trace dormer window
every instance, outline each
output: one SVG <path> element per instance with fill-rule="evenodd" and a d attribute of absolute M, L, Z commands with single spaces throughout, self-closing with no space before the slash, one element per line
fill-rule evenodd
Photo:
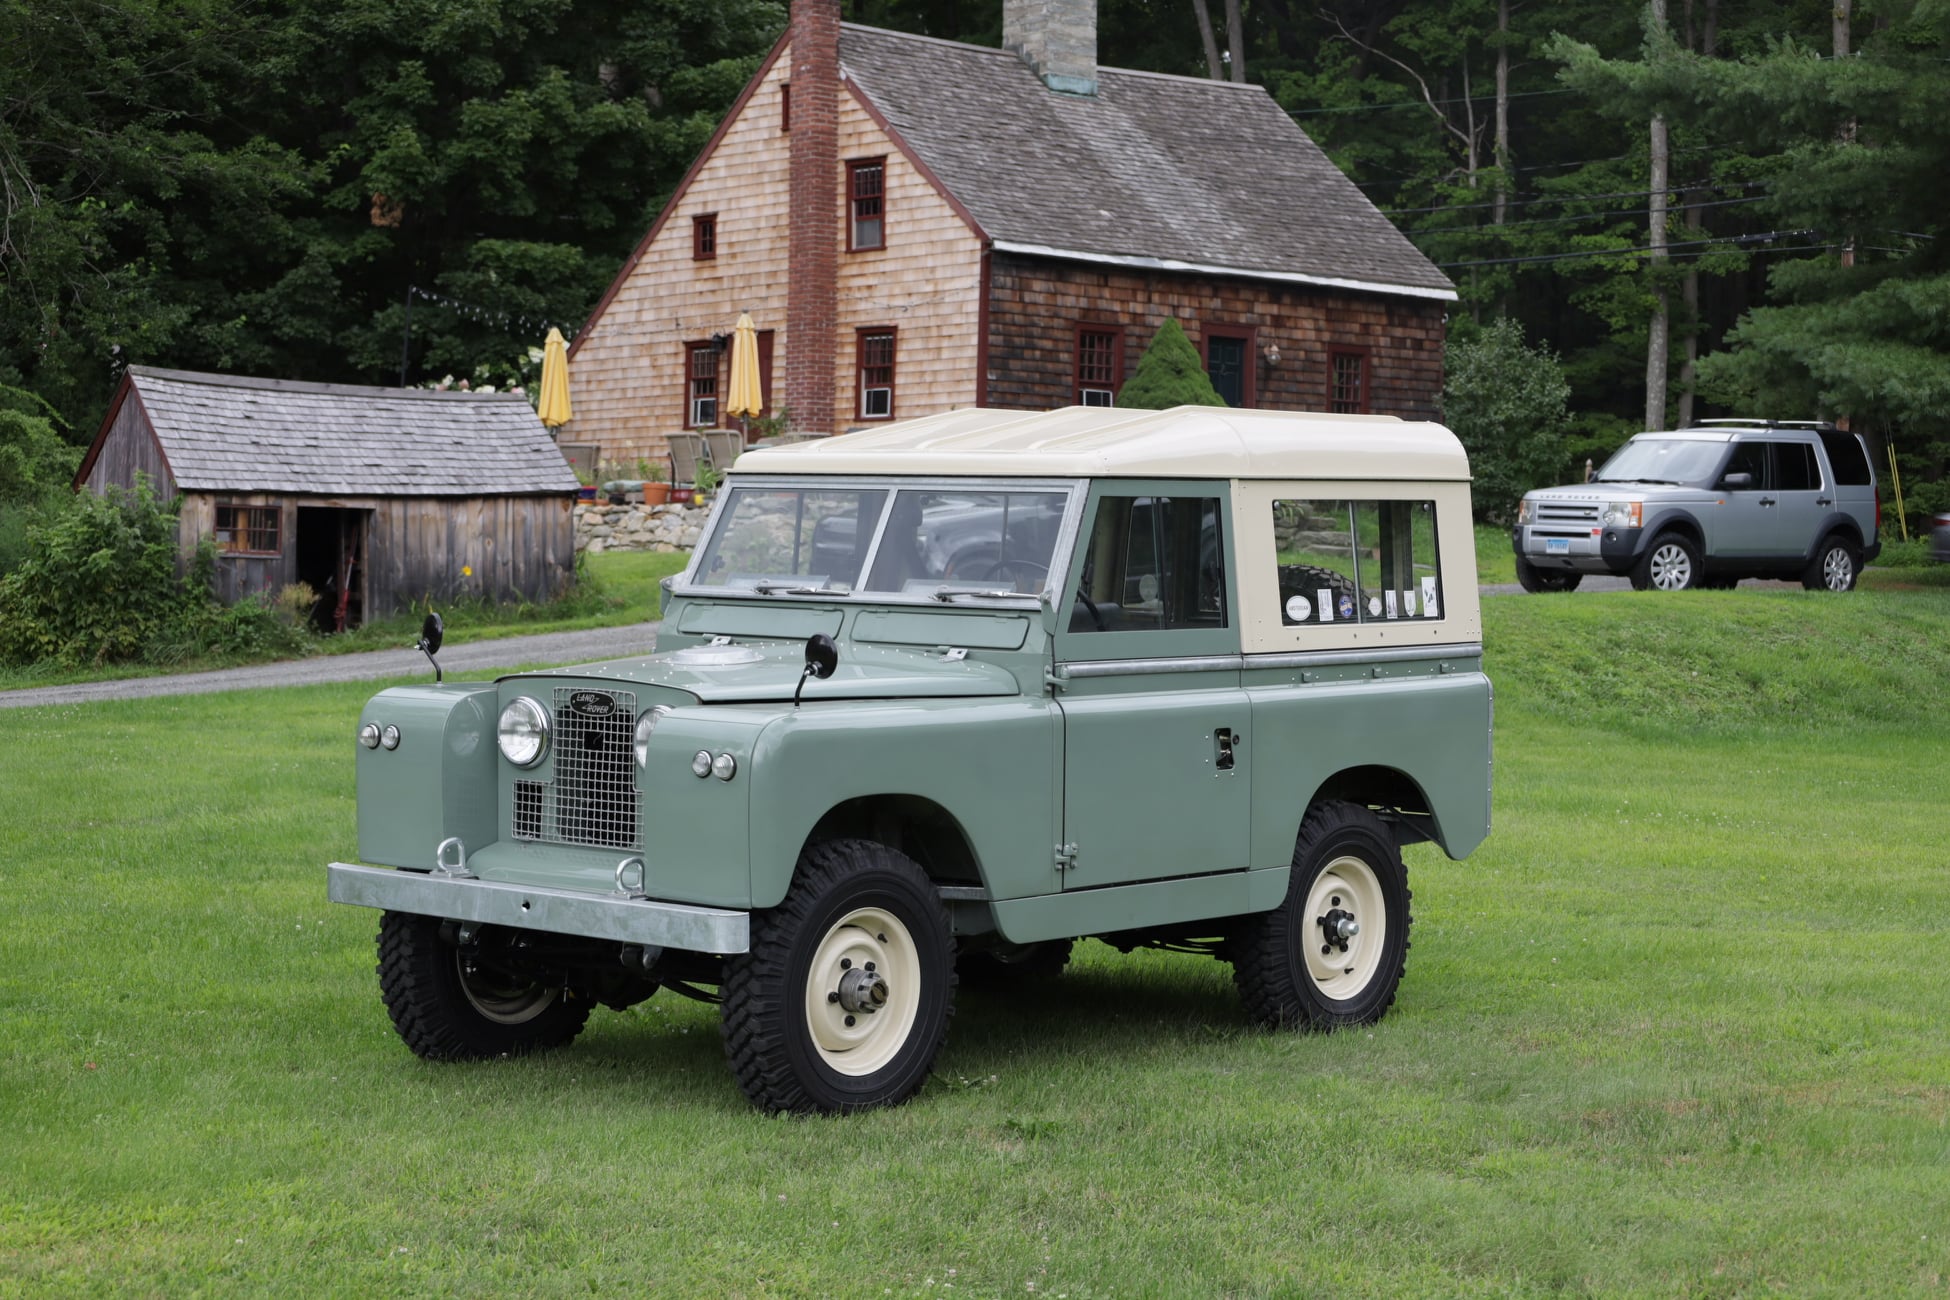
<path fill-rule="evenodd" d="M 849 204 L 848 251 L 858 251 L 885 248 L 885 158 L 876 158 L 847 162 Z"/>

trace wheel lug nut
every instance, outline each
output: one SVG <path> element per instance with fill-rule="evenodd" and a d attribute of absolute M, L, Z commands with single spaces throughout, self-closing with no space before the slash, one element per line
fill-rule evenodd
<path fill-rule="evenodd" d="M 842 958 L 839 964 L 842 970 L 846 970 L 851 968 L 851 962 L 849 958 Z"/>
<path fill-rule="evenodd" d="M 828 992 L 827 998 L 828 1004 L 838 1003 L 840 1000 L 840 994 L 836 991 Z"/>
<path fill-rule="evenodd" d="M 854 1015 L 847 1015 L 844 1020 L 845 1027 L 854 1027 L 856 1021 Z"/>
<path fill-rule="evenodd" d="M 863 969 L 867 972 L 873 972 L 876 968 L 874 962 L 869 961 L 865 963 Z"/>

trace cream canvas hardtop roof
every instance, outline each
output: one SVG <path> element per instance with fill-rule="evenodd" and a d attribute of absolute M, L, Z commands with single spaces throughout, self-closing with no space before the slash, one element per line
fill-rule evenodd
<path fill-rule="evenodd" d="M 1069 407 L 1043 413 L 969 408 L 901 422 L 871 430 L 748 451 L 735 464 L 732 474 L 949 475 L 1064 478 L 1125 477 L 1248 479 L 1469 480 L 1467 457 L 1457 438 L 1441 425 L 1376 416 L 1182 406 L 1162 411 Z"/>

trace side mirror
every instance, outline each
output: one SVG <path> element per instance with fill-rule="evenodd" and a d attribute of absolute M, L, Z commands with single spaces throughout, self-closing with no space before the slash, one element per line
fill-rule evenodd
<path fill-rule="evenodd" d="M 417 647 L 426 655 L 436 672 L 436 685 L 443 681 L 443 674 L 434 656 L 441 646 L 444 634 L 444 625 L 440 615 L 436 612 L 430 611 L 424 621 Z"/>
<path fill-rule="evenodd" d="M 1747 489 L 1753 487 L 1753 474 L 1745 472 L 1738 472 L 1725 475 L 1722 481 L 1722 486 L 1729 489 Z"/>
<path fill-rule="evenodd" d="M 816 633 L 807 639 L 805 650 L 805 666 L 795 691 L 793 703 L 797 707 L 805 682 L 812 678 L 825 679 L 830 677 L 838 666 L 839 654 L 837 645 L 831 636 L 823 633 Z"/>

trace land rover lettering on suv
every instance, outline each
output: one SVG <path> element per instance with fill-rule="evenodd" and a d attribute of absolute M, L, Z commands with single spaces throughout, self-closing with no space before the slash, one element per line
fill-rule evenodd
<path fill-rule="evenodd" d="M 1858 435 L 1827 425 L 1728 420 L 1633 437 L 1587 483 L 1533 491 L 1522 499 L 1513 535 L 1518 581 L 1528 592 L 1569 591 L 1588 573 L 1628 575 L 1638 589 L 1730 588 L 1744 577 L 1799 578 L 1809 590 L 1852 590 L 1863 564 L 1880 553 L 1879 506 L 1872 464 Z"/>
<path fill-rule="evenodd" d="M 755 1104 L 782 1111 L 846 1111 L 901 1101 L 921 1086 L 944 1043 L 957 986 L 1007 987 L 1059 975 L 1077 938 L 1204 952 L 1231 963 L 1247 1015 L 1269 1026 L 1328 1028 L 1377 1021 L 1395 999 L 1408 947 L 1411 904 L 1401 846 L 1426 839 L 1460 859 L 1489 832 L 1491 699 L 1482 664 L 1466 458 L 1448 430 L 1389 418 L 1196 408 L 1151 413 L 1075 408 L 1040 415 L 976 409 L 743 455 L 687 569 L 669 583 L 656 652 L 616 662 L 382 691 L 363 710 L 356 746 L 360 863 L 330 865 L 330 897 L 380 910 L 378 976 L 394 1025 L 411 1050 L 431 1059 L 485 1058 L 567 1044 L 598 1005 L 621 1009 L 661 990 L 718 1002 L 731 1072 Z"/>

